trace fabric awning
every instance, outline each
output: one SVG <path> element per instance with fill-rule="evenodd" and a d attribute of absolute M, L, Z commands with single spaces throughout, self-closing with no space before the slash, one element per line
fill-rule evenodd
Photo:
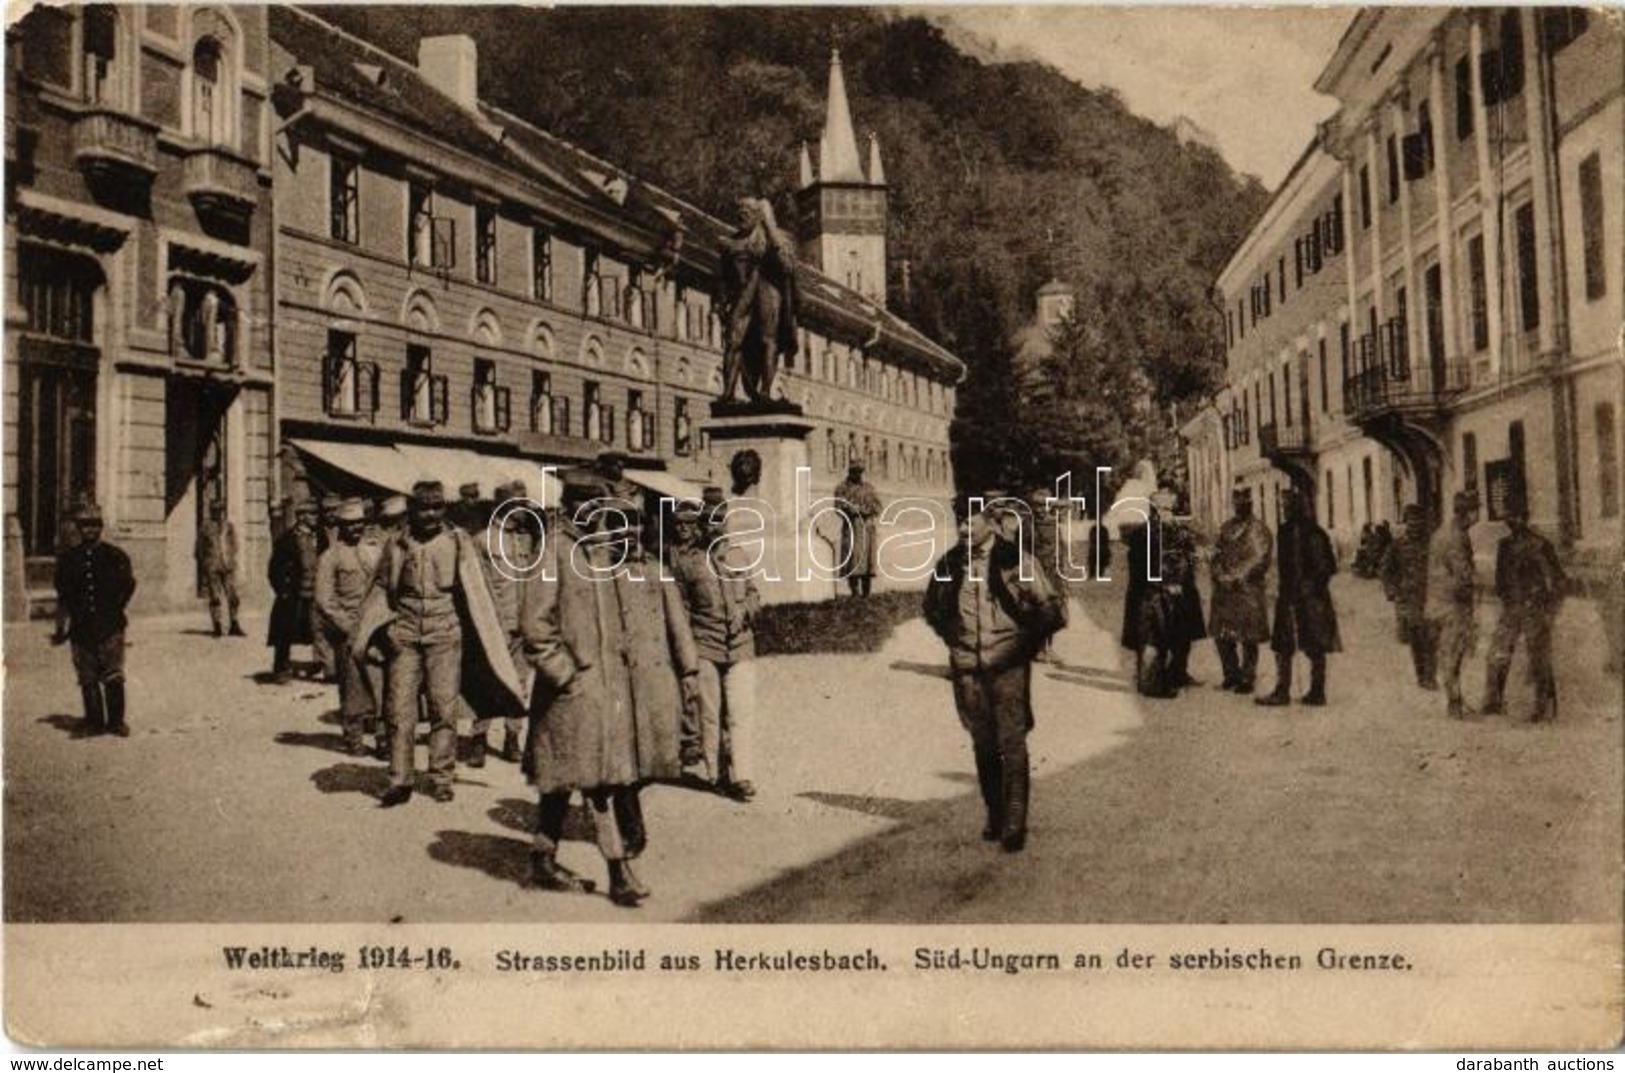
<path fill-rule="evenodd" d="M 660 470 L 624 469 L 623 476 L 626 480 L 639 485 L 661 496 L 679 500 L 684 499 L 701 500 L 704 487 L 669 472 Z"/>
<path fill-rule="evenodd" d="M 340 443 L 327 441 L 297 439 L 286 441 L 303 453 L 320 462 L 392 492 L 408 493 L 418 475 L 412 464 L 391 446 Z"/>

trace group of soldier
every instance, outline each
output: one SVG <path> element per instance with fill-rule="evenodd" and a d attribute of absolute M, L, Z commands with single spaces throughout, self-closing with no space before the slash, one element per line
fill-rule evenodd
<path fill-rule="evenodd" d="M 1476 649 L 1478 593 L 1470 531 L 1479 516 L 1478 496 L 1465 491 L 1454 496 L 1452 518 L 1432 532 L 1427 514 L 1418 504 L 1407 505 L 1402 514 L 1403 530 L 1387 551 L 1380 573 L 1385 592 L 1395 606 L 1400 641 L 1410 648 L 1417 684 L 1426 690 L 1445 690 L 1448 714 L 1458 719 L 1476 713 L 1463 698 L 1460 679 L 1463 660 Z M 1557 692 L 1552 660 L 1552 629 L 1570 585 L 1552 543 L 1529 525 L 1526 497 L 1515 488 L 1507 498 L 1504 514 L 1508 533 L 1498 542 L 1492 588 L 1501 605 L 1487 654 L 1484 692 L 1476 714 L 1499 714 L 1504 711 L 1506 686 L 1515 647 L 1521 639 L 1526 646 L 1535 699 L 1528 721 L 1539 722 L 1557 717 Z"/>
<path fill-rule="evenodd" d="M 346 750 L 388 760 L 389 780 L 379 805 L 404 806 L 418 790 L 418 724 L 427 721 L 426 793 L 434 802 L 452 801 L 457 763 L 485 767 L 494 723 L 503 723 L 499 758 L 518 764 L 540 796 L 530 865 L 533 885 L 552 891 L 589 892 L 597 886 L 557 860 L 572 796 L 579 793 L 593 821 L 595 842 L 608 864 L 610 899 L 634 907 L 650 894 L 630 864 L 648 844 L 639 792 L 656 779 L 702 785 L 743 803 L 755 795 L 754 751 L 756 586 L 734 563 L 726 533 L 727 504 L 720 487 L 676 504 L 669 518 L 646 511 L 644 490 L 624 478 L 619 460 L 608 456 L 594 466 L 565 472 L 558 504 L 535 502 L 521 480 L 502 484 L 486 499 L 477 485 L 464 485 L 449 503 L 442 483 L 426 480 L 378 503 L 372 517 L 359 498 L 332 504 L 330 534 L 315 501 L 292 506 L 293 526 L 276 541 L 269 571 L 274 592 L 270 637 L 278 681 L 291 674 L 290 646 L 322 640 L 331 652 Z"/>
<path fill-rule="evenodd" d="M 1268 641 L 1275 657 L 1274 688 L 1254 701 L 1263 707 L 1292 704 L 1293 660 L 1300 652 L 1309 662 L 1310 682 L 1297 702 L 1314 707 L 1327 704 L 1327 657 L 1343 647 L 1329 584 L 1338 567 L 1332 540 L 1314 518 L 1312 498 L 1296 487 L 1282 491 L 1282 522 L 1274 536 L 1256 515 L 1247 488 L 1233 490 L 1232 515 L 1220 528 L 1211 555 L 1212 598 L 1205 623 L 1197 582 L 1197 551 L 1193 534 L 1172 514 L 1173 498 L 1167 491 L 1154 496 L 1146 520 L 1126 533 L 1129 578 L 1121 643 L 1136 654 L 1137 687 L 1142 695 L 1166 698 L 1195 683 L 1186 667 L 1193 642 L 1211 635 L 1221 663 L 1223 689 L 1249 695 L 1256 691 L 1260 646 Z M 1456 718 L 1504 712 L 1507 678 L 1518 641 L 1525 643 L 1536 700 L 1528 719 L 1537 722 L 1556 717 L 1556 687 L 1551 658 L 1552 627 L 1568 585 L 1552 543 L 1529 526 L 1526 495 L 1515 487 L 1505 498 L 1506 535 L 1497 545 L 1493 591 L 1501 607 L 1489 648 L 1484 695 L 1476 710 L 1463 699 L 1461 668 L 1476 647 L 1478 594 L 1470 531 L 1479 516 L 1478 496 L 1466 491 L 1453 497 L 1451 518 L 1435 528 L 1420 504 L 1403 510 L 1404 531 L 1388 545 L 1376 570 L 1396 608 L 1400 640 L 1410 647 L 1418 686 L 1445 693 L 1447 715 Z M 1273 568 L 1276 582 L 1272 617 L 1266 588 Z"/>

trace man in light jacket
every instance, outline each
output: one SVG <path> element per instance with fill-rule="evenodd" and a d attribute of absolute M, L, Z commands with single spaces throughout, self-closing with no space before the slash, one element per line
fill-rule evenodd
<path fill-rule="evenodd" d="M 948 647 L 954 695 L 960 720 L 972 740 L 979 784 L 987 815 L 983 840 L 999 841 L 1006 852 L 1021 852 L 1026 842 L 1030 781 L 1027 736 L 1033 725 L 1030 692 L 1031 665 L 1047 640 L 1066 624 L 1066 603 L 1043 571 L 1019 546 L 1003 539 L 984 506 L 993 496 L 977 496 L 957 503 L 965 539 L 946 554 L 933 572 L 923 603 L 926 621 Z"/>

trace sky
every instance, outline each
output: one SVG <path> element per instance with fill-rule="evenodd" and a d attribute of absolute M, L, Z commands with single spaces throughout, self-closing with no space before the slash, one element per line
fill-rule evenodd
<path fill-rule="evenodd" d="M 1163 125 L 1184 116 L 1206 131 L 1232 167 L 1259 177 L 1272 190 L 1284 177 L 1314 133 L 1316 122 L 1335 111 L 1335 102 L 1315 92 L 1312 86 L 1357 8 L 1251 8 L 1024 6 L 1016 7 L 951 6 L 927 11 L 951 31 L 965 31 L 994 51 L 974 50 L 982 59 L 1039 59 L 1082 84 L 1115 88 L 1131 110 Z"/>

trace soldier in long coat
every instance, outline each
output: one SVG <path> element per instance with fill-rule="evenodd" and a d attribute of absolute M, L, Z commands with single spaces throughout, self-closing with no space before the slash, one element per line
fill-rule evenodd
<path fill-rule="evenodd" d="M 1186 666 L 1191 644 L 1207 634 L 1195 581 L 1195 546 L 1188 530 L 1173 517 L 1171 493 L 1160 492 L 1153 497 L 1147 523 L 1126 528 L 1128 580 L 1121 640 L 1122 646 L 1135 653 L 1137 687 L 1143 696 L 1168 699 L 1189 682 Z"/>
<path fill-rule="evenodd" d="M 267 567 L 268 581 L 275 596 L 268 626 L 268 644 L 274 649 L 273 673 L 277 682 L 287 682 L 292 676 L 291 649 L 294 644 L 311 644 L 314 612 L 314 592 L 316 567 L 319 556 L 319 538 L 316 528 L 318 513 L 316 505 L 308 500 L 299 503 L 294 509 L 295 524 L 275 540 Z"/>
<path fill-rule="evenodd" d="M 1232 491 L 1233 516 L 1220 527 L 1212 562 L 1213 590 L 1209 628 L 1214 638 L 1223 671 L 1222 689 L 1250 695 L 1255 687 L 1259 648 L 1270 636 L 1265 580 L 1273 561 L 1272 533 L 1254 514 L 1250 490 L 1239 485 Z"/>
<path fill-rule="evenodd" d="M 1342 650 L 1337 618 L 1329 589 L 1330 581 L 1337 571 L 1336 560 L 1329 536 L 1312 517 L 1312 500 L 1296 487 L 1285 490 L 1282 496 L 1284 519 L 1277 534 L 1278 587 L 1271 646 L 1276 658 L 1277 675 L 1274 690 L 1254 702 L 1268 707 L 1290 704 L 1293 654 L 1301 652 L 1310 659 L 1311 685 L 1300 702 L 1313 707 L 1326 704 L 1326 655 Z"/>
<path fill-rule="evenodd" d="M 1448 715 L 1453 718 L 1463 718 L 1472 713 L 1463 700 L 1460 682 L 1462 662 L 1475 649 L 1477 637 L 1476 612 L 1477 590 L 1473 550 L 1469 534 L 1478 514 L 1478 498 L 1474 492 L 1460 492 L 1454 498 L 1452 520 L 1435 531 L 1429 547 L 1425 616 L 1437 644 L 1436 655 L 1437 666 L 1442 672 Z"/>
<path fill-rule="evenodd" d="M 492 530 L 474 537 L 481 551 L 481 563 L 499 623 L 508 639 L 509 652 L 520 675 L 523 694 L 528 696 L 530 673 L 524 658 L 519 624 L 522 580 L 533 561 L 536 534 L 531 532 L 531 513 L 510 508 L 499 516 L 493 514 L 487 521 Z M 467 760 L 470 767 L 483 768 L 489 744 L 488 735 L 493 718 L 501 717 L 505 729 L 500 757 L 515 764 L 522 762 L 523 705 L 477 711 L 472 722 Z M 528 502 L 528 490 L 523 481 L 513 481 L 496 488 L 496 504 Z M 500 697 L 485 698 L 500 703 Z"/>
<path fill-rule="evenodd" d="M 834 489 L 834 500 L 849 524 L 843 526 L 843 555 L 838 571 L 847 581 L 851 595 L 869 596 L 873 577 L 877 570 L 877 523 L 883 507 L 878 493 L 864 478 L 865 467 L 862 462 L 853 462 L 844 481 Z"/>
<path fill-rule="evenodd" d="M 353 654 L 349 643 L 358 621 L 361 605 L 370 588 L 381 553 L 380 545 L 365 536 L 366 516 L 360 499 L 342 502 L 334 514 L 337 530 L 336 540 L 319 556 L 314 600 L 321 627 L 334 653 L 340 700 L 340 712 L 346 749 L 355 757 L 369 753 L 365 743 L 366 723 L 374 722 L 380 747 L 388 736 L 377 721 L 382 682 L 379 677 L 369 677 L 369 663 Z"/>
<path fill-rule="evenodd" d="M 561 517 L 547 543 L 548 569 L 525 583 L 521 615 L 524 655 L 536 674 L 526 772 L 540 797 L 532 860 L 532 880 L 545 890 L 587 890 L 582 880 L 555 860 L 571 793 L 580 790 L 591 806 L 598 847 L 608 865 L 611 900 L 631 908 L 650 895 L 629 864 L 645 834 L 623 830 L 627 820 L 641 827 L 641 812 L 634 803 L 639 786 L 650 780 L 678 778 L 681 711 L 687 698 L 693 697 L 699 668 L 695 644 L 677 586 L 641 548 L 637 538 L 638 508 L 628 501 L 611 498 L 602 483 L 578 477 L 567 481 Z"/>
<path fill-rule="evenodd" d="M 1389 548 L 1380 570 L 1385 594 L 1395 607 L 1399 639 L 1410 648 L 1417 684 L 1426 690 L 1436 690 L 1438 686 L 1434 664 L 1436 640 L 1432 625 L 1424 614 L 1427 596 L 1429 540 L 1426 511 L 1418 504 L 1408 504 L 1403 511 L 1404 532 Z"/>

